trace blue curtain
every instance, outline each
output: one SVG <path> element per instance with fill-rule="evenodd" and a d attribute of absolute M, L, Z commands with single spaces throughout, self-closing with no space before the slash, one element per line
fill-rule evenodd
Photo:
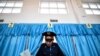
<path fill-rule="evenodd" d="M 34 35 L 36 36 L 31 36 L 29 39 L 29 44 L 26 46 L 28 46 L 31 53 L 31 55 L 35 56 L 37 51 L 39 48 L 42 42 L 42 40 L 41 35 Z"/>
<path fill-rule="evenodd" d="M 99 53 L 100 50 L 100 46 L 99 48 L 100 44 L 100 36 L 98 35 L 88 35 L 82 36 L 84 35 L 80 36 L 74 36 L 73 39 L 77 49 L 77 52 L 78 56 L 100 56 L 100 51 Z"/>
<path fill-rule="evenodd" d="M 33 56 L 35 56 L 36 53 L 40 46 L 42 42 L 42 38 L 43 39 L 41 35 L 42 35 L 43 32 L 47 30 L 46 28 L 46 24 L 37 24 L 39 25 L 35 24 L 15 24 L 13 28 L 8 27 L 8 24 L 3 24 L 1 25 L 0 23 L 0 56 L 20 56 L 20 55 L 24 50 L 29 49 L 29 50 Z"/>
<path fill-rule="evenodd" d="M 3 56 L 18 56 L 24 49 L 25 45 L 25 41 L 24 36 L 8 36 L 2 35 L 4 36 L 0 36 L 1 39 L 0 44 L 1 45 L 0 48 L 0 55 Z M 22 45 L 23 45 L 23 46 L 22 47 Z"/>
<path fill-rule="evenodd" d="M 58 44 L 62 50 L 65 55 L 66 56 L 75 56 L 76 54 L 75 53 L 74 46 L 72 41 L 71 36 L 65 36 L 59 35 L 59 37 L 58 35 L 56 39 L 58 43 Z"/>
<path fill-rule="evenodd" d="M 100 35 L 82 35 L 78 36 L 80 35 L 74 36 L 62 36 L 60 35 L 56 37 L 58 43 L 61 48 L 66 56 L 99 56 L 100 54 Z"/>
<path fill-rule="evenodd" d="M 29 49 L 29 50 L 33 56 L 35 56 L 35 55 L 37 52 L 42 42 L 43 36 L 42 38 L 42 33 L 46 31 L 51 31 L 56 33 L 57 34 L 56 39 L 58 44 L 65 55 L 66 56 L 100 56 L 100 46 L 99 48 L 100 44 L 100 25 L 98 24 L 92 24 L 92 27 L 94 28 L 87 28 L 85 24 L 54 24 L 52 28 L 48 28 L 47 24 L 14 24 L 14 27 L 10 28 L 9 26 L 8 28 L 8 24 L 0 24 L 0 56 L 20 56 L 20 53 L 27 49 Z"/>
<path fill-rule="evenodd" d="M 62 50 L 64 52 L 65 56 L 100 56 L 100 31 L 99 33 L 100 29 L 100 26 L 99 25 L 95 25 L 91 26 L 94 28 L 88 28 L 84 25 L 63 25 L 65 24 L 59 25 L 60 24 L 56 25 L 58 24 L 54 25 L 54 27 L 52 31 L 55 31 L 53 32 L 57 33 L 57 37 L 56 38 L 57 42 Z"/>

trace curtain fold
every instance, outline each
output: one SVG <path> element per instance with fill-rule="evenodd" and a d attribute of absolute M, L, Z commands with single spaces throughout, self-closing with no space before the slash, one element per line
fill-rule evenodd
<path fill-rule="evenodd" d="M 62 35 L 56 37 L 56 39 L 58 44 L 62 50 L 65 55 L 66 56 L 75 56 L 75 51 L 73 46 L 72 39 L 71 38 L 73 37 L 67 36 L 60 36 Z"/>
<path fill-rule="evenodd" d="M 3 56 L 19 56 L 20 53 L 24 50 L 25 42 L 24 36 L 3 36 L 5 39 L 4 38 L 1 42 L 1 50 L 0 48 L 1 54 L 0 55 Z M 2 36 L 1 35 L 1 37 L 2 37 Z M 23 45 L 23 46 L 22 47 L 22 45 Z"/>
<path fill-rule="evenodd" d="M 40 34 L 39 36 L 37 35 L 38 36 L 34 35 L 36 36 L 31 36 L 29 40 L 29 44 L 28 47 L 31 53 L 31 55 L 35 56 L 41 44 L 42 44 L 42 41 L 43 37 L 42 39 Z"/>
<path fill-rule="evenodd" d="M 56 38 L 57 42 L 62 50 L 66 56 L 99 56 L 100 54 L 99 50 L 100 52 L 100 35 L 96 36 L 97 35 L 91 35 L 81 36 L 77 35 L 79 36 L 57 36 Z"/>
<path fill-rule="evenodd" d="M 87 56 L 87 55 L 90 56 L 99 56 L 100 55 L 100 51 L 99 53 L 100 49 L 99 45 L 100 47 L 100 43 L 99 39 L 96 38 L 100 38 L 100 37 L 99 37 L 95 35 L 87 35 L 85 36 L 74 36 L 74 41 L 75 41 L 78 52 L 78 55 L 80 56 L 84 56 L 82 55 Z"/>

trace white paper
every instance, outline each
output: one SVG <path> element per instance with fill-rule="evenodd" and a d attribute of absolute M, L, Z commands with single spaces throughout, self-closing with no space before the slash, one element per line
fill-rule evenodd
<path fill-rule="evenodd" d="M 30 49 L 27 49 L 20 54 L 22 56 L 31 56 L 31 54 L 29 50 Z"/>

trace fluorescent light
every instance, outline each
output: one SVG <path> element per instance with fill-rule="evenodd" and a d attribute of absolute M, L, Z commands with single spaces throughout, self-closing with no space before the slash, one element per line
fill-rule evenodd
<path fill-rule="evenodd" d="M 48 9 L 49 5 L 47 2 L 42 2 L 40 6 L 43 7 L 47 7 Z"/>
<path fill-rule="evenodd" d="M 93 13 L 96 15 L 100 15 L 100 10 L 93 10 Z"/>
<path fill-rule="evenodd" d="M 3 13 L 11 13 L 12 9 L 13 8 L 4 8 L 2 12 Z"/>
<path fill-rule="evenodd" d="M 65 4 L 63 3 L 58 3 L 58 8 L 65 8 Z"/>
<path fill-rule="evenodd" d="M 3 8 L 0 8 L 0 13 L 1 13 Z"/>
<path fill-rule="evenodd" d="M 23 2 L 16 2 L 14 7 L 22 7 L 23 6 Z"/>
<path fill-rule="evenodd" d="M 52 2 L 51 4 L 50 2 L 50 8 L 57 8 L 57 3 Z"/>
<path fill-rule="evenodd" d="M 43 14 L 49 14 L 49 9 L 40 9 L 40 13 Z"/>
<path fill-rule="evenodd" d="M 86 14 L 93 14 L 92 10 L 88 9 L 85 9 Z"/>
<path fill-rule="evenodd" d="M 97 8 L 97 5 L 95 4 L 89 4 L 90 6 L 90 8 Z"/>
<path fill-rule="evenodd" d="M 59 14 L 67 14 L 67 11 L 64 9 L 58 9 Z"/>
<path fill-rule="evenodd" d="M 50 9 L 50 14 L 57 14 L 57 12 L 58 14 L 57 9 Z"/>
<path fill-rule="evenodd" d="M 0 7 L 4 7 L 6 3 L 7 2 L 0 2 Z"/>
<path fill-rule="evenodd" d="M 13 7 L 14 5 L 14 3 L 12 2 L 8 2 L 6 5 L 6 7 Z"/>
<path fill-rule="evenodd" d="M 83 8 L 89 8 L 89 5 L 87 4 L 82 4 Z"/>
<path fill-rule="evenodd" d="M 12 13 L 20 13 L 21 12 L 21 8 L 13 8 Z"/>

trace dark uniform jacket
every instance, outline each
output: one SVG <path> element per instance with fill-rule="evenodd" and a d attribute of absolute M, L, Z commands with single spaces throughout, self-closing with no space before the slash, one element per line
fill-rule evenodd
<path fill-rule="evenodd" d="M 60 49 L 58 45 L 59 44 L 53 43 L 51 47 L 49 47 L 44 43 L 43 43 L 40 48 L 36 55 L 37 56 L 64 56 L 64 55 Z"/>

